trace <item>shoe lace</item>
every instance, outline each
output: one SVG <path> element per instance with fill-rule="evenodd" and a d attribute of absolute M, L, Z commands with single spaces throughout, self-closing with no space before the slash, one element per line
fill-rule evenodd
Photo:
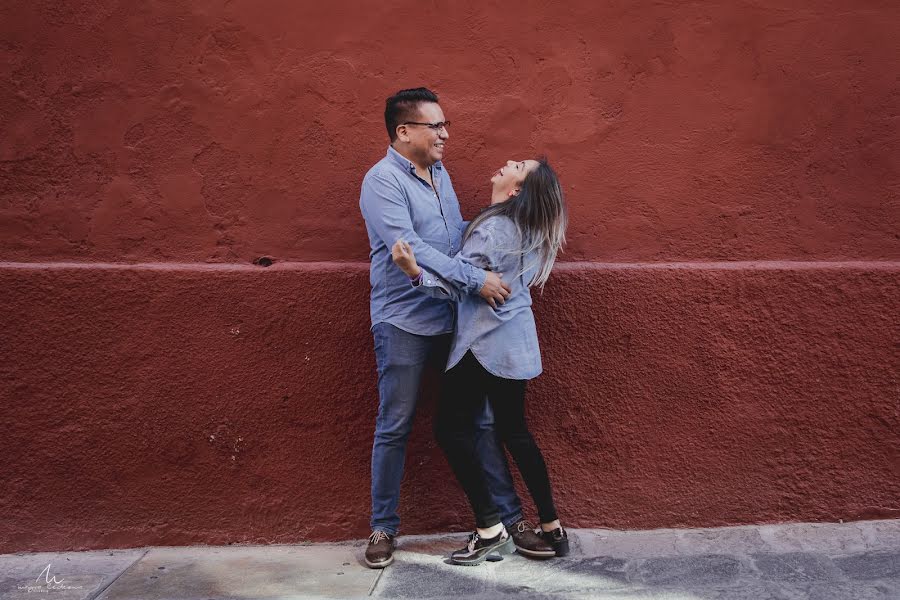
<path fill-rule="evenodd" d="M 380 530 L 376 530 L 372 532 L 369 538 L 369 544 L 376 544 L 381 541 L 389 539 L 387 534 Z"/>
<path fill-rule="evenodd" d="M 474 551 L 476 544 L 480 538 L 479 534 L 476 532 L 471 535 L 471 536 L 469 541 L 467 545 L 468 551 L 470 552 Z"/>
<path fill-rule="evenodd" d="M 523 533 L 527 530 L 534 530 L 534 528 L 527 520 L 521 519 L 515 526 L 518 533 Z"/>

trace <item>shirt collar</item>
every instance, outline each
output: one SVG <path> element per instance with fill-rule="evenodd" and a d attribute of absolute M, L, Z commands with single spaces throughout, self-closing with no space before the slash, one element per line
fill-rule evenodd
<path fill-rule="evenodd" d="M 391 146 L 389 144 L 387 156 L 406 171 L 415 174 L 415 165 Z M 438 161 L 431 166 L 434 168 L 440 170 L 442 169 L 442 162 Z"/>

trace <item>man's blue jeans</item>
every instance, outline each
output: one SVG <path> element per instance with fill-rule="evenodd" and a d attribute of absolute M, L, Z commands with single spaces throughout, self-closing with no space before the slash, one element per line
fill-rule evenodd
<path fill-rule="evenodd" d="M 371 466 L 372 475 L 371 490 L 372 505 L 371 528 L 394 535 L 398 533 L 400 521 L 398 513 L 400 490 L 404 467 L 407 440 L 412 427 L 422 376 L 428 364 L 444 372 L 451 335 L 423 336 L 408 333 L 388 323 L 377 323 L 373 329 L 378 379 L 379 402 Z M 484 411 L 477 425 L 477 447 L 488 482 L 492 498 L 499 510 L 504 524 L 509 525 L 522 518 L 521 503 L 511 480 L 505 455 L 497 441 L 493 426 L 493 417 L 486 402 Z"/>

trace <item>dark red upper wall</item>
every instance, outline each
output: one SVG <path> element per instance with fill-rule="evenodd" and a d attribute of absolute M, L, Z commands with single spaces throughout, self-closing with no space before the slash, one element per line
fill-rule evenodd
<path fill-rule="evenodd" d="M 447 161 L 467 215 L 486 201 L 488 175 L 502 160 L 547 152 L 564 178 L 572 213 L 567 260 L 900 259 L 900 149 L 898 145 L 900 6 L 895 0 L 767 2 L 503 2 L 320 2 L 65 2 L 3 2 L 0 16 L 0 260 L 245 261 L 264 253 L 285 260 L 362 260 L 368 251 L 357 207 L 360 178 L 388 145 L 381 118 L 384 97 L 401 87 L 425 84 L 439 92 L 453 126 Z"/>

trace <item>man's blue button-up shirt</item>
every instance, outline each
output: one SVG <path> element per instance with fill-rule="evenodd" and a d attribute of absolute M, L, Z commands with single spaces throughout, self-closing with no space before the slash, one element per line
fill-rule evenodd
<path fill-rule="evenodd" d="M 449 300 L 429 297 L 410 286 L 409 279 L 391 260 L 391 247 L 400 238 L 412 245 L 418 264 L 464 293 L 478 294 L 487 276 L 483 270 L 453 257 L 459 252 L 463 223 L 458 201 L 448 174 L 440 162 L 432 165 L 431 172 L 435 190 L 416 174 L 414 165 L 390 146 L 386 156 L 369 170 L 362 183 L 360 205 L 370 242 L 371 324 L 387 322 L 407 332 L 422 335 L 434 335 L 452 332 L 454 327 L 454 309 Z"/>

